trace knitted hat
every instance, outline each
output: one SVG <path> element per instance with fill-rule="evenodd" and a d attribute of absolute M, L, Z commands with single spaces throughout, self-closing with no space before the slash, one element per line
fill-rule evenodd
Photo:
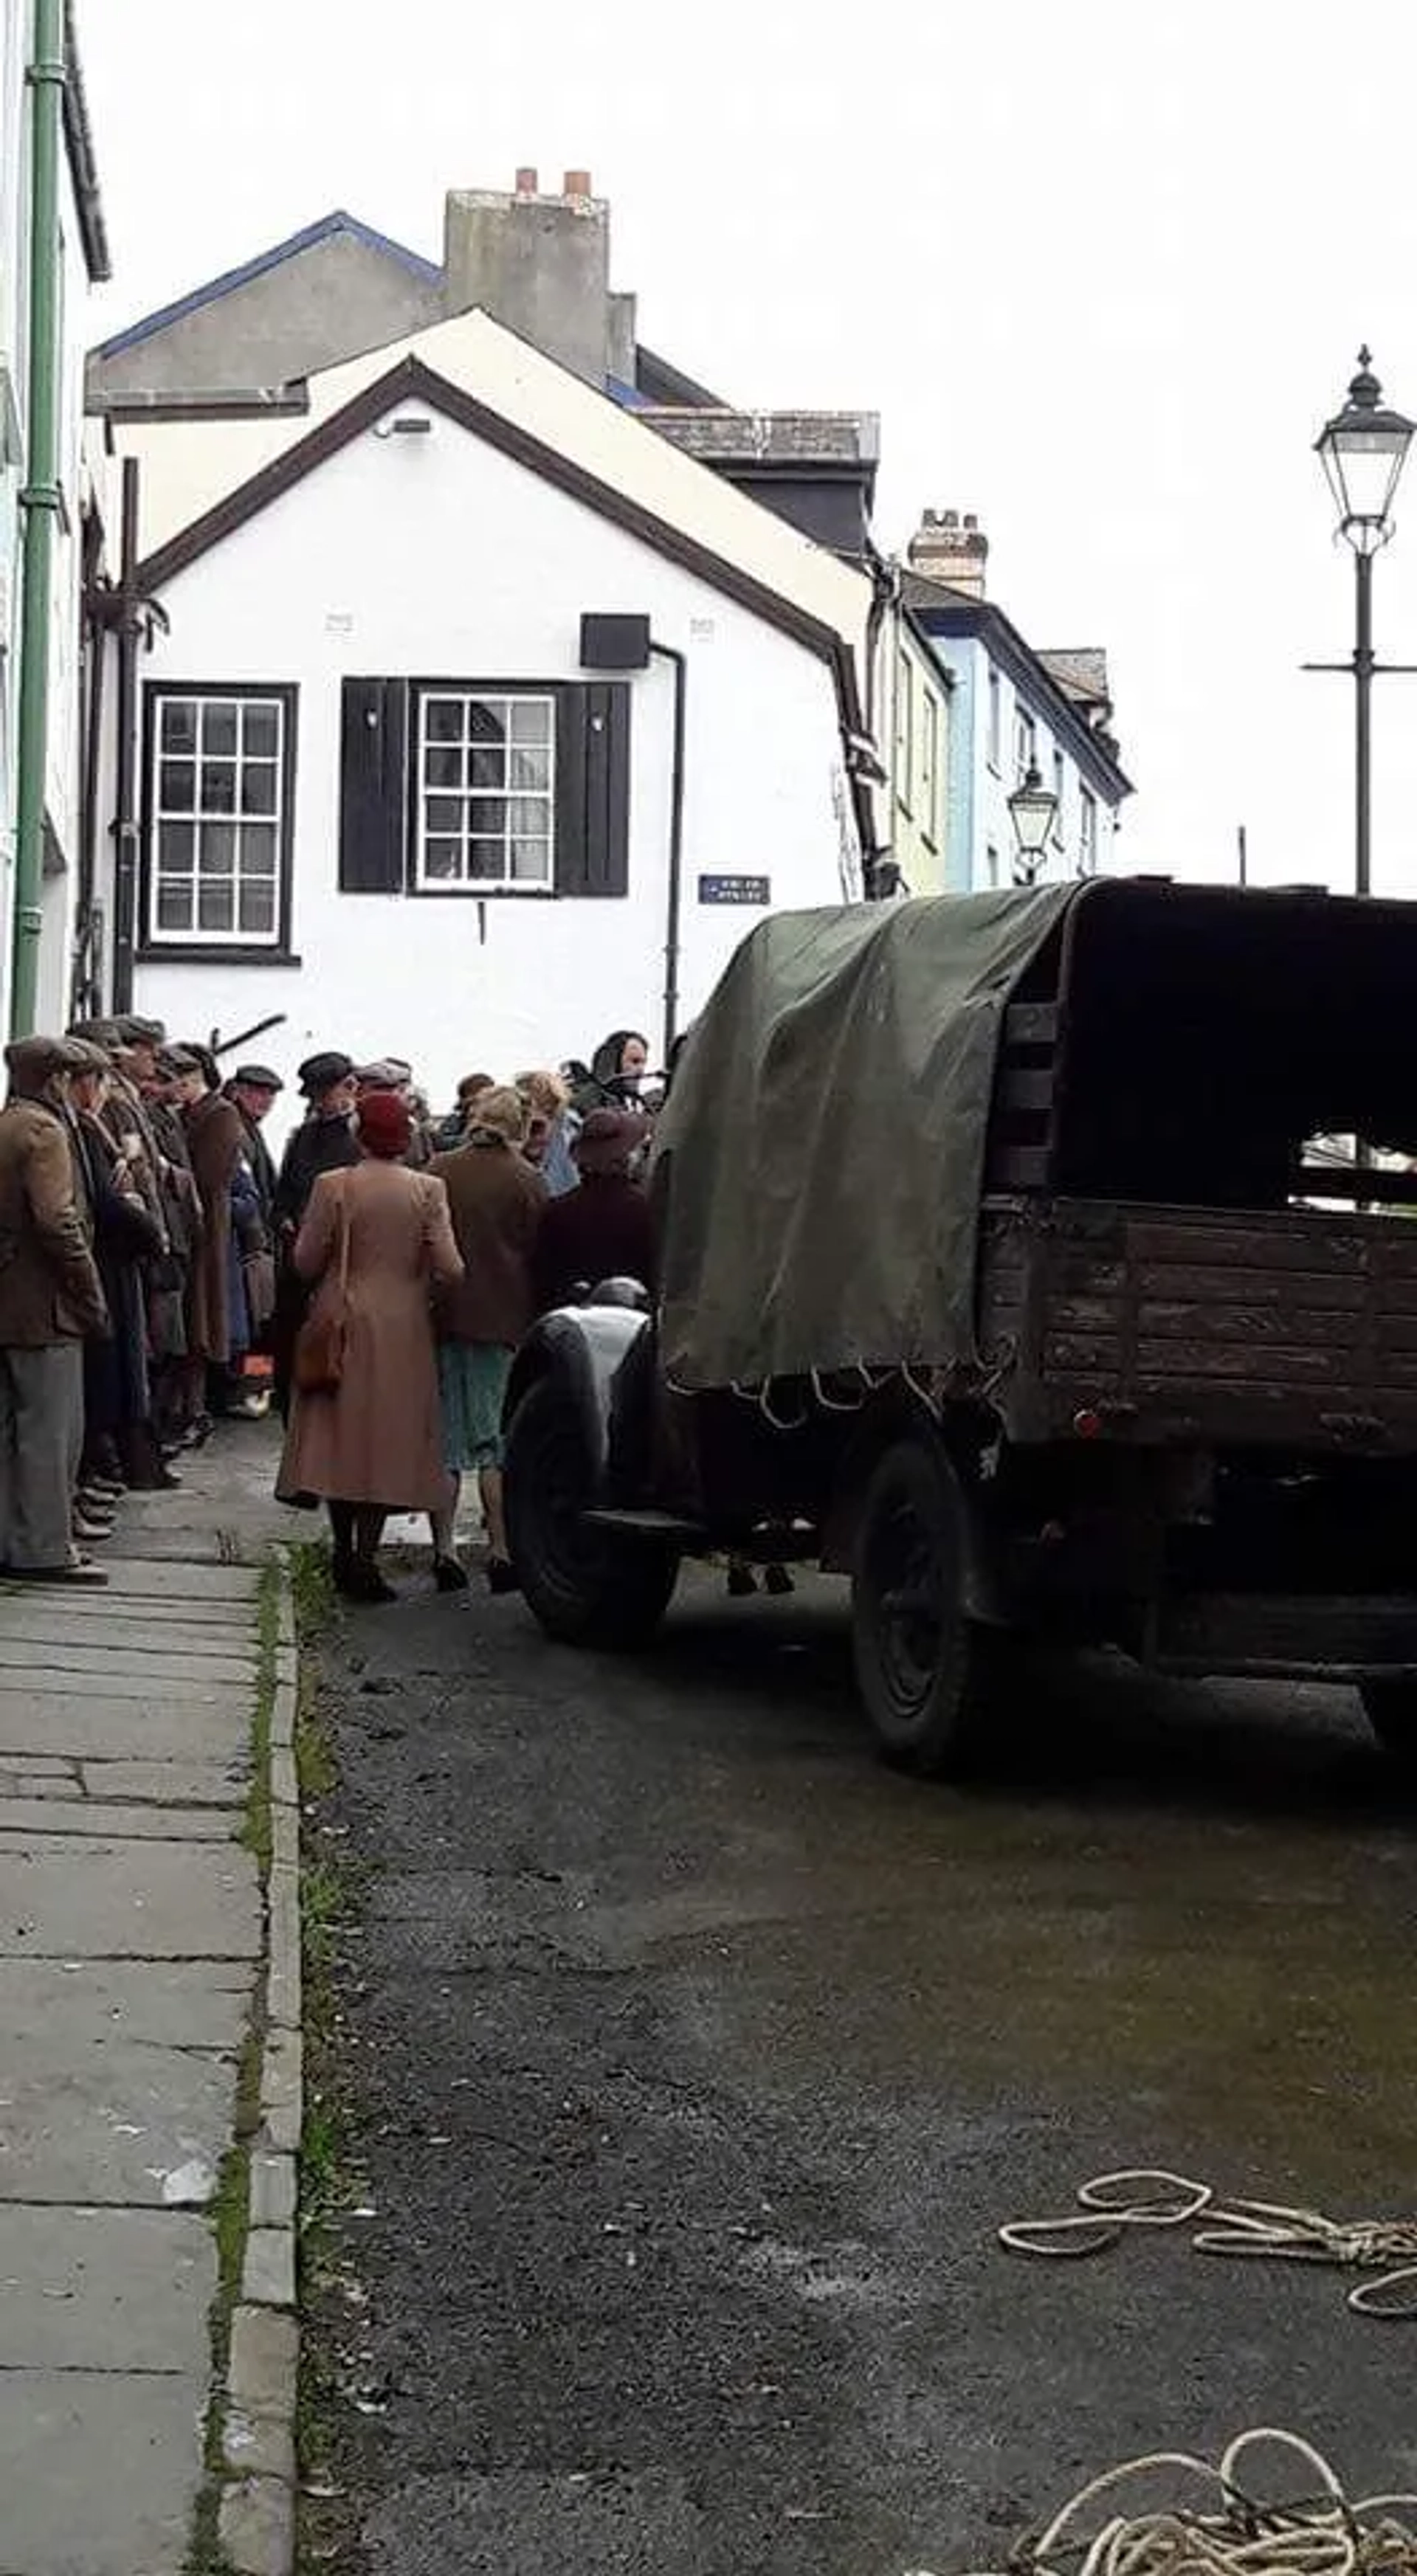
<path fill-rule="evenodd" d="M 359 1099 L 356 1115 L 356 1130 L 368 1154 L 381 1159 L 396 1160 L 407 1152 L 412 1137 L 412 1122 L 406 1103 L 394 1091 L 368 1091 Z"/>

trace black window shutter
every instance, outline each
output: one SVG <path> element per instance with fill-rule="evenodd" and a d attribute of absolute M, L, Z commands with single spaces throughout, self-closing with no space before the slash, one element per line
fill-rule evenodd
<path fill-rule="evenodd" d="M 342 682 L 341 773 L 339 844 L 339 888 L 344 893 L 400 893 L 406 884 L 408 682 L 348 677 Z"/>
<path fill-rule="evenodd" d="M 564 689 L 560 694 L 556 813 L 556 890 L 560 895 L 588 898 L 623 897 L 628 893 L 631 686 L 624 682 L 596 682 Z"/>

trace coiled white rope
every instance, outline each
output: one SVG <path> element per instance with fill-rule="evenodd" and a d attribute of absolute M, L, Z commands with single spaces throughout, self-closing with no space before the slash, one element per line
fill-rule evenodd
<path fill-rule="evenodd" d="M 1391 2321 L 1417 2316 L 1417 2220 L 1338 2222 L 1318 2212 L 1217 2194 L 1210 2186 L 1158 2168 L 1103 2173 L 1080 2186 L 1076 2195 L 1078 2210 L 1058 2217 L 1014 2221 L 998 2228 L 998 2241 L 1012 2252 L 1045 2257 L 1080 2257 L 1113 2249 L 1131 2229 L 1178 2227 L 1203 2216 L 1207 2223 L 1191 2237 L 1195 2250 L 1208 2253 L 1295 2260 L 1382 2272 L 1379 2279 L 1358 2284 L 1348 2294 L 1348 2306 L 1356 2312 Z"/>
<path fill-rule="evenodd" d="M 1417 2494 L 1392 2493 L 1350 2500 L 1332 2467 L 1316 2448 L 1293 2432 L 1261 2426 L 1232 2440 L 1217 2464 L 1180 2452 L 1158 2452 L 1124 2462 L 1088 2482 L 1067 2501 L 1039 2536 L 1012 2551 L 1006 2576 L 1417 2576 Z M 1113 2505 L 1127 2483 L 1160 2478 L 1197 2488 L 1202 2502 L 1171 2502 L 1130 2513 L 1109 2509 L 1098 2526 L 1091 2509 L 1105 2496 Z M 1257 2493 L 1255 2454 L 1263 2450 L 1285 2461 L 1294 2483 L 1290 2494 Z"/>

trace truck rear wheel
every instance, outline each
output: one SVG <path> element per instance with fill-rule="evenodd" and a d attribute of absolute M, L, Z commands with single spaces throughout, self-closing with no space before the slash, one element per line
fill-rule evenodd
<path fill-rule="evenodd" d="M 597 1528 L 584 1517 L 594 1497 L 594 1474 L 575 1398 L 552 1379 L 543 1377 L 530 1388 L 513 1415 L 507 1440 L 506 1491 L 510 1546 L 523 1594 L 545 1632 L 559 1641 L 590 1647 L 629 1648 L 644 1644 L 658 1627 L 678 1579 L 679 1556 L 664 1545 Z"/>
<path fill-rule="evenodd" d="M 910 1436 L 883 1452 L 870 1477 L 862 1507 L 853 1575 L 853 1643 L 857 1683 L 884 1759 L 919 1774 L 942 1774 L 964 1763 L 983 1700 L 988 1633 L 964 1613 L 964 1500 L 945 1449 L 924 1438 Z"/>
<path fill-rule="evenodd" d="M 1417 1681 L 1404 1678 L 1376 1678 L 1362 1684 L 1360 1694 L 1364 1709 L 1374 1733 L 1383 1749 L 1408 1766 L 1417 1766 Z"/>

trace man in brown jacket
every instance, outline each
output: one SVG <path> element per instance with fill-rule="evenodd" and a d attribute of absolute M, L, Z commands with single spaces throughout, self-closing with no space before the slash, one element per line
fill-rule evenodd
<path fill-rule="evenodd" d="M 434 1157 L 429 1169 L 445 1186 L 465 1276 L 447 1293 L 439 1313 L 439 1375 L 445 1463 L 451 1482 L 447 1511 L 432 1518 L 436 1578 L 440 1591 L 464 1588 L 467 1579 L 455 1553 L 454 1526 L 461 1476 L 476 1470 L 489 1544 L 488 1585 L 496 1593 L 517 1588 L 508 1546 L 503 1499 L 501 1415 L 513 1354 L 536 1313 L 531 1271 L 535 1241 L 546 1203 L 544 1185 L 520 1153 L 526 1129 L 526 1103 L 511 1087 L 492 1087 L 470 1106 L 466 1144 Z"/>
<path fill-rule="evenodd" d="M 5 1049 L 11 1095 L 0 1117 L 0 1565 L 32 1580 L 103 1584 L 107 1576 L 77 1553 L 71 1540 L 71 1508 L 83 1437 L 83 1343 L 86 1335 L 105 1330 L 108 1318 L 78 1185 L 66 1100 L 69 1077 L 84 1062 L 79 1050 L 63 1039 L 36 1037 L 13 1042 Z"/>

